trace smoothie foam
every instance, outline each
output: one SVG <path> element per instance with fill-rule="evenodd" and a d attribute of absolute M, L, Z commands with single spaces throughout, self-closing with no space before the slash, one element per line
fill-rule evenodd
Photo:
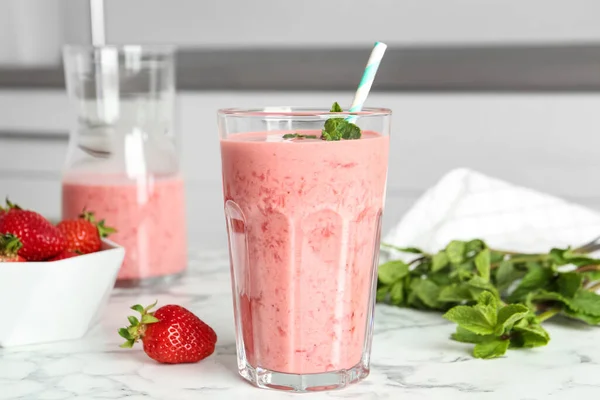
<path fill-rule="evenodd" d="M 233 135 L 221 141 L 225 206 L 230 241 L 237 329 L 241 334 L 246 360 L 250 365 L 284 373 L 307 374 L 349 369 L 360 363 L 370 344 L 369 331 L 373 301 L 371 293 L 378 251 L 381 217 L 384 204 L 389 138 L 374 132 L 363 132 L 362 139 L 331 142 L 319 140 L 282 141 L 278 139 L 286 132 L 258 132 Z M 320 131 L 301 131 L 308 135 L 319 135 Z"/>

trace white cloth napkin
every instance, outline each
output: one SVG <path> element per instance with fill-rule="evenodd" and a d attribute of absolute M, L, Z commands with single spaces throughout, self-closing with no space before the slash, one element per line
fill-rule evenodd
<path fill-rule="evenodd" d="M 580 246 L 600 236 L 600 214 L 587 208 L 544 193 L 521 187 L 466 169 L 457 169 L 448 173 L 438 183 L 423 194 L 395 227 L 384 238 L 383 242 L 399 246 L 419 247 L 427 251 L 433 252 L 442 248 L 453 239 L 464 240 L 479 238 L 487 242 L 490 247 L 501 249 L 525 252 L 545 252 L 554 247 Z"/>

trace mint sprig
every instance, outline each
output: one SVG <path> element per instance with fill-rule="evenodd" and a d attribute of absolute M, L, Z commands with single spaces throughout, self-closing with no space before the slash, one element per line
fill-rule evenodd
<path fill-rule="evenodd" d="M 361 129 L 353 123 L 347 121 L 343 118 L 330 118 L 325 123 L 324 128 L 322 131 L 321 139 L 328 141 L 339 141 L 343 139 L 348 140 L 355 140 L 361 138 Z M 344 112 L 341 107 L 336 101 L 329 112 L 336 113 Z"/>
<path fill-rule="evenodd" d="M 456 341 L 475 344 L 473 351 L 474 357 L 487 359 L 500 357 L 510 348 L 536 347 L 546 345 L 550 339 L 548 334 L 528 307 L 521 304 L 513 304 L 507 305 L 503 304 L 490 292 L 485 291 L 479 295 L 474 306 L 455 306 L 444 314 L 445 318 L 457 324 L 457 331 L 450 337 Z"/>
<path fill-rule="evenodd" d="M 588 252 L 600 247 L 594 242 L 576 249 L 552 249 L 549 253 L 535 254 L 524 254 L 488 248 L 486 242 L 477 239 L 469 241 L 452 241 L 442 250 L 432 255 L 417 248 L 400 248 L 388 245 L 382 246 L 413 255 L 412 261 L 393 260 L 381 265 L 378 272 L 377 301 L 399 306 L 419 309 L 445 311 L 444 317 L 458 325 L 452 339 L 462 342 L 475 344 L 473 355 L 479 358 L 494 358 L 504 355 L 508 349 L 545 346 L 551 338 L 540 323 L 557 315 L 564 315 L 592 325 L 600 325 L 600 296 L 594 292 L 600 288 L 600 260 L 589 256 Z"/>

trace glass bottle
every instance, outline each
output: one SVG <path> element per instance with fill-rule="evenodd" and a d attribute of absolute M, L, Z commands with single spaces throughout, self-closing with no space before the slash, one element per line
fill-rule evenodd
<path fill-rule="evenodd" d="M 185 270 L 187 261 L 183 179 L 180 173 L 178 150 L 174 130 L 174 52 L 172 48 L 151 46 L 67 46 L 63 52 L 67 90 L 73 109 L 74 124 L 71 130 L 68 154 L 62 178 L 62 219 L 77 217 L 84 209 L 93 212 L 97 220 L 105 219 L 106 225 L 118 229 L 109 239 L 126 248 L 126 256 L 118 277 L 117 286 L 135 286 L 160 282 L 179 275 Z"/>

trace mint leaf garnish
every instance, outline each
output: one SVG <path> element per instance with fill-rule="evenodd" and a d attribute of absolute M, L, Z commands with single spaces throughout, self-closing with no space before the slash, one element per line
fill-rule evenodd
<path fill-rule="evenodd" d="M 317 136 L 315 135 L 306 135 L 295 133 L 293 134 L 287 134 L 283 135 L 283 139 L 296 139 L 294 138 L 303 139 L 317 139 Z"/>
<path fill-rule="evenodd" d="M 361 131 L 359 127 L 343 118 L 330 118 L 325 123 L 321 138 L 327 141 L 351 140 L 360 139 L 361 135 Z M 339 104 L 336 101 L 329 112 L 343 112 L 343 111 Z"/>

